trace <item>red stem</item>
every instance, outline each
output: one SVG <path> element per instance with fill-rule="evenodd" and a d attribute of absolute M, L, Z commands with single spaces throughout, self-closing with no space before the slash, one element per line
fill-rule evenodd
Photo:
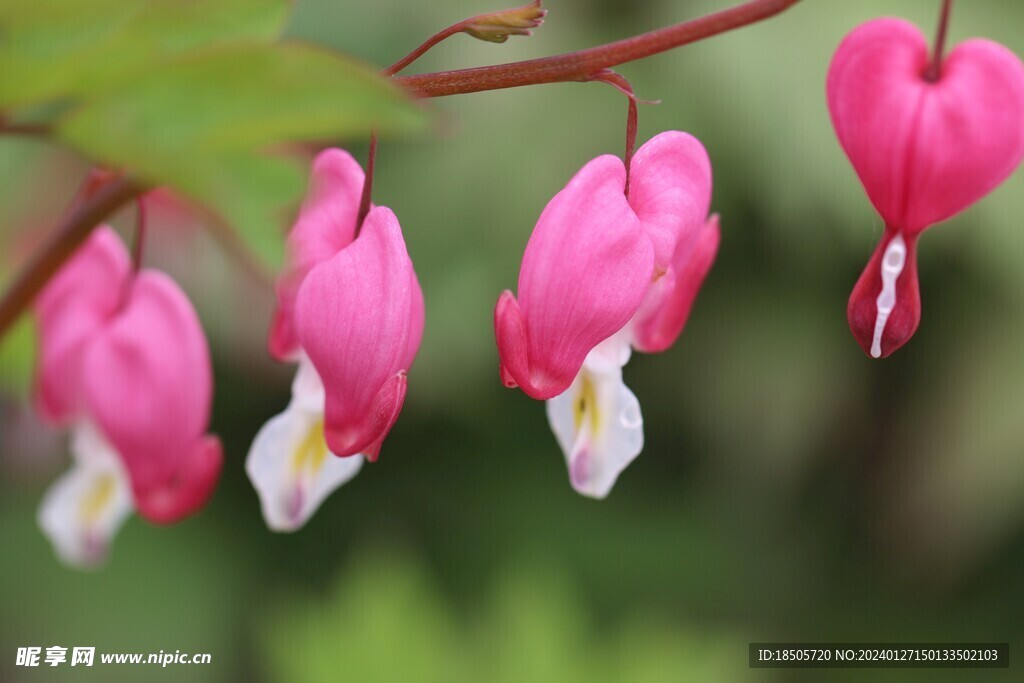
<path fill-rule="evenodd" d="M 382 71 L 385 76 L 393 76 L 411 64 L 433 47 L 444 40 L 461 32 L 464 28 L 467 20 L 463 20 L 446 28 L 427 39 L 424 43 L 404 57 Z"/>
<path fill-rule="evenodd" d="M 934 82 L 938 81 L 940 77 L 950 16 L 952 7 L 952 0 L 943 0 L 941 8 L 932 57 L 928 68 L 925 74 L 925 78 L 930 82 Z"/>
<path fill-rule="evenodd" d="M 16 135 L 34 137 L 44 137 L 50 134 L 51 130 L 50 126 L 44 123 L 8 123 L 0 116 L 0 135 Z"/>
<path fill-rule="evenodd" d="M 626 145 L 624 157 L 624 164 L 626 172 L 626 179 L 624 192 L 628 197 L 630 178 L 630 170 L 631 162 L 634 152 L 637 133 L 638 121 L 637 103 L 635 97 L 628 97 L 628 103 L 626 133 Z"/>
<path fill-rule="evenodd" d="M 628 103 L 626 129 L 626 141 L 624 157 L 624 162 L 626 177 L 624 192 L 628 197 L 629 187 L 631 162 L 635 149 L 638 119 L 637 102 L 633 88 L 626 78 L 616 72 L 608 70 L 596 75 L 592 80 L 608 83 L 627 96 Z"/>
<path fill-rule="evenodd" d="M 378 139 L 376 131 L 371 134 L 369 145 L 367 162 L 365 176 L 355 228 L 354 237 L 358 236 L 364 221 L 369 212 L 370 208 L 372 193 L 372 187 L 375 169 L 375 161 Z"/>
<path fill-rule="evenodd" d="M 750 0 L 744 4 L 712 14 L 608 44 L 576 52 L 537 59 L 492 66 L 409 76 L 397 76 L 394 81 L 418 97 L 437 97 L 546 83 L 578 81 L 585 80 L 602 70 L 650 56 L 762 20 L 775 15 L 795 4 L 800 0 Z"/>
<path fill-rule="evenodd" d="M 411 64 L 433 47 L 447 38 L 462 32 L 466 32 L 480 39 L 503 43 L 511 35 L 530 35 L 529 28 L 534 28 L 543 23 L 543 17 L 548 13 L 540 8 L 540 0 L 535 0 L 527 5 L 473 16 L 462 20 L 436 33 L 409 54 L 381 72 L 386 76 L 393 76 Z M 490 37 L 483 37 L 480 32 L 486 33 Z"/>
<path fill-rule="evenodd" d="M 64 223 L 21 271 L 0 302 L 0 338 L 59 268 L 87 238 L 94 228 L 108 216 L 143 191 L 142 187 L 124 178 L 119 178 L 108 183 L 71 211 Z"/>

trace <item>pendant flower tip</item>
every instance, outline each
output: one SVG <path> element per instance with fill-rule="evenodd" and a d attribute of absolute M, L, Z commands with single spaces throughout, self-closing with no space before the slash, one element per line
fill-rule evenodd
<path fill-rule="evenodd" d="M 285 411 L 269 420 L 256 435 L 246 462 L 246 472 L 259 496 L 264 519 L 271 530 L 281 532 L 294 532 L 304 525 L 333 491 L 353 478 L 362 467 L 364 460 L 362 456 L 338 457 L 329 451 L 324 433 L 324 390 L 316 371 L 308 359 L 304 358 L 299 361 L 299 369 L 292 387 L 293 398 Z"/>
<path fill-rule="evenodd" d="M 51 542 L 58 557 L 67 565 L 85 568 L 97 568 L 107 560 L 113 538 L 134 510 L 131 488 L 128 476 L 116 452 L 90 423 L 85 422 L 73 430 L 70 445 L 73 462 L 72 467 L 55 481 L 45 494 L 38 511 L 38 524 Z"/>
<path fill-rule="evenodd" d="M 642 451 L 644 441 L 642 416 L 638 399 L 622 381 L 621 368 L 613 365 L 601 369 L 600 363 L 590 362 L 579 374 L 570 389 L 547 402 L 546 411 L 550 426 L 565 457 L 571 486 L 582 495 L 601 500 L 609 494 L 619 475 Z"/>

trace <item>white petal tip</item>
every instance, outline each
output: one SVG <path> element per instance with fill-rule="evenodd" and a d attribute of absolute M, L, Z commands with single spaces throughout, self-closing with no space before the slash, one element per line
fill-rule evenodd
<path fill-rule="evenodd" d="M 643 448 L 643 420 L 638 401 L 622 381 L 620 368 L 613 365 L 604 371 L 594 371 L 599 364 L 591 363 L 588 356 L 588 362 L 567 391 L 547 402 L 547 413 L 550 425 L 565 456 L 570 483 L 575 491 L 584 496 L 599 500 L 607 498 L 622 471 L 636 458 Z"/>
<path fill-rule="evenodd" d="M 310 405 L 295 394 L 289 407 L 282 413 L 270 419 L 261 429 L 254 440 L 246 461 L 246 472 L 259 497 L 264 520 L 271 531 L 282 533 L 292 533 L 302 528 L 332 492 L 353 478 L 359 471 L 364 461 L 362 455 L 340 458 L 330 453 L 324 440 L 322 402 L 318 411 L 309 411 Z"/>
<path fill-rule="evenodd" d="M 113 539 L 134 508 L 128 480 L 117 455 L 95 428 L 89 425 L 77 426 L 70 441 L 75 463 L 50 486 L 40 504 L 37 520 L 41 529 L 51 542 L 58 558 L 66 565 L 81 569 L 98 569 L 107 562 Z"/>

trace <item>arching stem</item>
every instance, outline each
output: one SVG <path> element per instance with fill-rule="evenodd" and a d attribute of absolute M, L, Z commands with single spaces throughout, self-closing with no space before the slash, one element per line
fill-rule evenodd
<path fill-rule="evenodd" d="M 385 76 L 393 76 L 411 64 L 433 47 L 444 40 L 463 31 L 464 22 L 459 22 L 440 31 L 429 38 L 421 45 L 404 57 L 382 71 Z"/>
<path fill-rule="evenodd" d="M 531 35 L 530 29 L 540 26 L 547 11 L 540 8 L 541 0 L 535 0 L 523 6 L 469 17 L 450 26 L 436 33 L 407 55 L 381 72 L 386 76 L 393 76 L 414 62 L 433 47 L 446 39 L 459 33 L 466 33 L 481 40 L 503 43 L 512 35 Z"/>
<path fill-rule="evenodd" d="M 144 190 L 143 186 L 127 178 L 119 178 L 109 182 L 72 210 L 61 226 L 23 268 L 0 302 L 0 337 L 29 305 L 46 283 L 87 238 L 94 228 L 109 216 Z"/>
<path fill-rule="evenodd" d="M 628 197 L 630 178 L 630 172 L 631 162 L 635 149 L 638 119 L 637 100 L 633 88 L 627 79 L 621 75 L 611 70 L 604 70 L 590 79 L 596 81 L 608 83 L 627 96 L 627 113 L 624 164 L 626 172 L 626 179 L 624 192 Z"/>
<path fill-rule="evenodd" d="M 546 83 L 581 81 L 602 70 L 660 53 L 769 18 L 796 4 L 800 0 L 751 0 L 738 6 L 611 43 L 575 52 L 531 60 L 498 65 L 409 76 L 397 76 L 394 81 L 415 95 L 421 97 L 438 97 Z"/>

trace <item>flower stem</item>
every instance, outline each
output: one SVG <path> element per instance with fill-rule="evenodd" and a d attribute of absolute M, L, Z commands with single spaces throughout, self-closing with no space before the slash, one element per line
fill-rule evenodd
<path fill-rule="evenodd" d="M 84 241 L 98 224 L 144 190 L 142 186 L 126 178 L 117 178 L 106 184 L 72 210 L 62 225 L 33 257 L 17 276 L 0 301 L 0 338 L 21 313 L 25 310 L 47 282 Z"/>
<path fill-rule="evenodd" d="M 43 123 L 11 123 L 0 117 L 0 135 L 22 136 L 33 137 L 45 137 L 50 134 L 51 130 L 47 124 Z"/>
<path fill-rule="evenodd" d="M 393 76 L 411 64 L 437 44 L 454 35 L 464 32 L 478 39 L 500 43 L 504 42 L 512 35 L 531 35 L 530 29 L 540 26 L 547 11 L 540 8 L 541 0 L 535 0 L 524 6 L 472 16 L 456 23 L 440 31 L 429 38 L 417 48 L 382 72 L 386 76 Z"/>
<path fill-rule="evenodd" d="M 637 99 L 630 83 L 625 77 L 611 70 L 605 70 L 594 76 L 592 80 L 610 84 L 626 96 L 628 103 L 627 113 L 625 150 L 623 159 L 626 173 L 626 179 L 624 191 L 628 197 L 631 161 L 634 153 L 637 131 L 638 116 L 637 107 Z"/>
<path fill-rule="evenodd" d="M 465 20 L 450 26 L 435 34 L 429 38 L 421 45 L 407 55 L 382 71 L 382 74 L 386 76 L 393 76 L 411 64 L 433 47 L 444 40 L 463 31 Z"/>
<path fill-rule="evenodd" d="M 415 95 L 421 97 L 439 97 L 546 83 L 582 81 L 605 69 L 660 53 L 769 18 L 796 4 L 800 0 L 750 0 L 745 3 L 722 11 L 604 45 L 575 52 L 537 59 L 499 65 L 417 75 L 395 77 L 394 81 Z"/>
<path fill-rule="evenodd" d="M 362 190 L 359 208 L 355 228 L 354 237 L 358 236 L 364 221 L 369 212 L 370 208 L 372 193 L 372 189 L 375 167 L 375 161 L 378 139 L 376 131 L 371 134 L 368 152 L 364 184 Z"/>
<path fill-rule="evenodd" d="M 626 143 L 624 157 L 624 164 L 626 172 L 626 179 L 624 192 L 628 197 L 630 181 L 630 172 L 631 162 L 634 152 L 637 133 L 638 118 L 637 103 L 635 97 L 628 97 L 628 102 L 626 132 Z"/>
<path fill-rule="evenodd" d="M 938 81 L 941 75 L 941 69 L 943 60 L 948 27 L 952 6 L 952 0 L 943 0 L 941 8 L 932 57 L 928 68 L 925 74 L 926 81 L 934 82 Z"/>

